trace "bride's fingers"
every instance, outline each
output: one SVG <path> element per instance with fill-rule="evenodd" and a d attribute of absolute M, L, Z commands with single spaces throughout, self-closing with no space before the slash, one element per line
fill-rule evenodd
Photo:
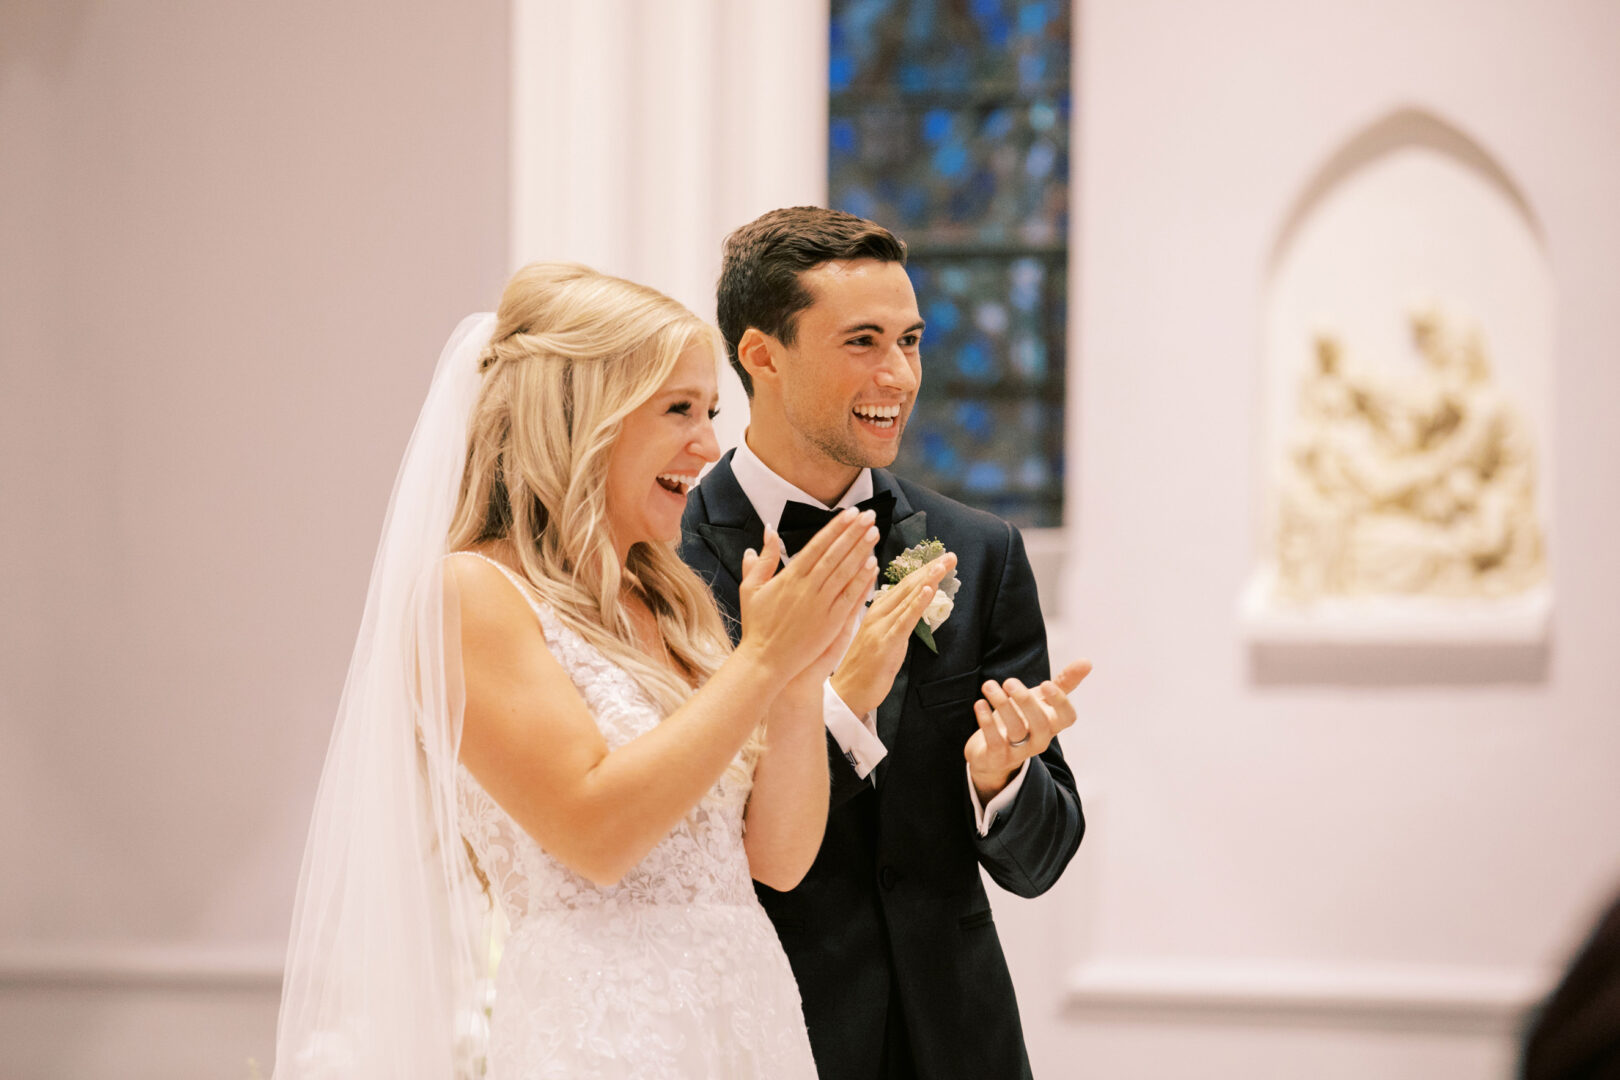
<path fill-rule="evenodd" d="M 878 531 L 875 526 L 868 526 L 863 531 L 858 531 L 847 549 L 837 556 L 837 561 L 821 586 L 835 597 L 841 595 L 847 587 L 857 581 L 865 581 L 877 565 L 873 550 L 878 538 Z M 830 562 L 834 556 L 834 552 L 830 552 L 824 562 Z"/>
<path fill-rule="evenodd" d="M 766 526 L 764 540 L 758 558 L 764 565 L 762 581 L 767 581 L 774 576 L 780 564 L 784 545 L 775 528 L 771 526 Z"/>
<path fill-rule="evenodd" d="M 740 588 L 751 592 L 756 590 L 768 580 L 768 573 L 763 570 L 764 560 L 752 549 L 748 549 L 744 555 Z"/>
<path fill-rule="evenodd" d="M 855 525 L 847 529 L 828 549 L 816 570 L 821 573 L 820 588 L 831 590 L 833 594 L 840 592 L 848 582 L 857 577 L 864 577 L 866 559 L 871 557 L 879 534 L 874 524 L 875 516 L 868 510 L 858 517 Z"/>
<path fill-rule="evenodd" d="M 851 578 L 835 597 L 832 605 L 836 615 L 852 619 L 864 604 L 875 583 L 877 564 L 875 557 L 868 555 L 863 571 Z"/>
<path fill-rule="evenodd" d="M 751 547 L 744 552 L 742 564 L 742 575 L 739 584 L 740 588 L 752 592 L 770 581 L 780 563 L 781 540 L 774 529 L 767 527 L 762 552 L 757 552 Z"/>
<path fill-rule="evenodd" d="M 793 566 L 805 568 L 801 571 L 813 576 L 822 568 L 825 558 L 837 544 L 848 536 L 851 542 L 870 521 L 861 522 L 864 514 L 852 506 L 842 511 L 815 534 L 794 557 Z M 816 585 L 821 584 L 825 577 L 811 577 Z M 837 552 L 842 552 L 846 548 L 840 547 Z"/>

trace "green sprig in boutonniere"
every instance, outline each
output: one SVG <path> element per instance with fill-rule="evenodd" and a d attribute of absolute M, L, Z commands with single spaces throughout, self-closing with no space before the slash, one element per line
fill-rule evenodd
<path fill-rule="evenodd" d="M 941 581 L 914 630 L 914 634 L 934 653 L 939 653 L 932 634 L 949 618 L 954 606 L 954 598 L 960 586 L 954 567 Z M 948 552 L 940 540 L 931 538 L 904 550 L 884 570 L 885 582 L 878 591 L 886 591 L 903 580 L 905 576 Z"/>

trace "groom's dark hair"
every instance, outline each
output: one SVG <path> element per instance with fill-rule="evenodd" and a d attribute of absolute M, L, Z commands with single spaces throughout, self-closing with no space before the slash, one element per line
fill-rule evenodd
<path fill-rule="evenodd" d="M 813 304 L 814 298 L 800 282 L 800 274 L 830 261 L 868 258 L 904 264 L 907 256 L 905 243 L 878 224 L 842 211 L 805 206 L 773 210 L 732 232 L 724 242 L 722 267 L 717 289 L 717 317 L 729 360 L 751 399 L 753 390 L 751 379 L 738 358 L 737 347 L 746 330 L 752 326 L 790 346 L 795 342 L 798 314 Z"/>

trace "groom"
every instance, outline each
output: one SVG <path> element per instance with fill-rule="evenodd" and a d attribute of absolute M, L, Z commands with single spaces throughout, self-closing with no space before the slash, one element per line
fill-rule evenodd
<path fill-rule="evenodd" d="M 1074 780 L 1053 736 L 1075 720 L 1067 695 L 1090 668 L 1081 661 L 1048 682 L 1048 655 L 1033 575 L 1016 528 L 888 473 L 919 387 L 922 321 L 904 265 L 905 246 L 884 228 L 847 213 L 804 207 L 774 211 L 737 230 L 726 241 L 718 298 L 719 321 L 731 361 L 750 396 L 751 421 L 743 444 L 722 459 L 691 494 L 683 522 L 682 556 L 710 585 L 736 631 L 742 553 L 760 549 L 767 521 L 782 534 L 789 556 L 831 510 L 862 502 L 878 512 L 880 566 L 925 539 L 938 538 L 958 559 L 954 610 L 932 634 L 937 654 L 892 617 L 890 597 L 876 599 L 824 693 L 833 791 L 819 857 L 801 883 L 787 892 L 756 886 L 797 976 L 817 1066 L 824 1080 L 887 1080 L 904 1077 L 1002 1080 L 1030 1075 L 1014 993 L 979 872 L 981 866 L 1002 887 L 1026 898 L 1050 889 L 1079 845 L 1084 825 Z"/>

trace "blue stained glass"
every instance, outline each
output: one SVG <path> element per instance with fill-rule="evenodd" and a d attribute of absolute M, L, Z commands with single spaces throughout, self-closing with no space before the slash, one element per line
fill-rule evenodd
<path fill-rule="evenodd" d="M 896 228 L 912 250 L 907 269 L 928 324 L 923 346 L 924 380 L 895 468 L 920 482 L 1028 526 L 1061 523 L 1064 463 L 1064 334 L 1070 163 L 1070 2 L 1062 0 L 831 0 L 829 186 L 835 205 Z"/>
<path fill-rule="evenodd" d="M 961 375 L 970 380 L 983 381 L 994 375 L 994 366 L 991 351 L 982 340 L 976 339 L 967 342 L 960 346 L 956 355 L 956 366 Z"/>
<path fill-rule="evenodd" d="M 924 95 L 941 90 L 970 91 L 993 88 L 1000 93 L 1019 88 L 1019 58 L 1029 56 L 1043 57 L 1043 91 L 1052 92 L 1067 84 L 1069 64 L 1068 3 L 1007 0 L 973 0 L 943 4 L 935 0 L 913 0 L 905 4 L 881 0 L 832 0 L 832 55 L 849 78 L 832 81 L 834 92 L 867 91 Z"/>
<path fill-rule="evenodd" d="M 1050 309 L 1043 296 L 1049 280 L 1055 278 L 1054 290 L 1061 293 L 1063 273 L 1060 265 L 1049 269 L 1038 258 L 1008 260 L 981 256 L 942 259 L 922 255 L 908 264 L 927 324 L 923 347 L 924 364 L 941 357 L 946 363 L 929 366 L 922 393 L 927 398 L 935 384 L 956 379 L 978 386 L 990 386 L 998 381 L 1017 383 L 1039 394 L 1051 379 L 1046 339 Z"/>
<path fill-rule="evenodd" d="M 998 50 L 1006 48 L 1011 28 L 999 0 L 975 0 L 972 10 L 973 16 L 978 23 L 986 44 L 991 48 Z"/>
<path fill-rule="evenodd" d="M 947 438 L 936 431 L 926 430 L 921 433 L 923 454 L 929 466 L 942 473 L 955 472 L 958 464 L 958 456 L 955 449 Z"/>
<path fill-rule="evenodd" d="M 1024 460 L 1018 471 L 1018 486 L 1025 489 L 1039 489 L 1050 482 L 1050 472 L 1045 461 L 1038 457 L 1029 457 Z"/>
<path fill-rule="evenodd" d="M 967 490 L 978 493 L 998 491 L 1006 487 L 1006 472 L 999 463 L 982 461 L 970 464 L 963 477 L 963 485 Z"/>
<path fill-rule="evenodd" d="M 909 186 L 902 190 L 898 203 L 901 220 L 909 225 L 925 221 L 928 207 L 927 193 L 921 187 Z"/>
<path fill-rule="evenodd" d="M 947 335 L 953 333 L 959 324 L 959 311 L 956 305 L 945 299 L 940 299 L 927 304 L 925 311 L 924 318 L 928 330 L 940 335 Z"/>
<path fill-rule="evenodd" d="M 967 182 L 953 194 L 947 205 L 947 211 L 951 219 L 958 221 L 968 221 L 986 216 L 996 193 L 995 177 L 987 170 L 981 169 L 974 172 Z"/>
<path fill-rule="evenodd" d="M 933 0 L 912 0 L 908 7 L 905 35 L 908 41 L 917 44 L 926 44 L 929 37 L 935 32 L 936 16 L 936 7 Z"/>
<path fill-rule="evenodd" d="M 1061 125 L 1043 136 L 1032 129 L 1028 105 L 914 110 L 887 104 L 872 104 L 831 113 L 830 122 L 850 122 L 856 131 L 857 154 L 849 157 L 830 147 L 835 183 L 856 183 L 877 195 L 879 206 L 871 218 L 904 227 L 910 242 L 971 243 L 1044 242 L 1062 235 L 1067 226 L 1067 129 Z M 1052 148 L 1037 155 L 1034 172 L 1027 166 L 1032 148 L 1046 142 Z"/>
<path fill-rule="evenodd" d="M 1035 381 L 1044 379 L 1047 373 L 1045 344 L 1040 339 L 1032 337 L 1024 337 L 1015 342 L 1009 352 L 1013 369 L 1026 380 Z"/>
<path fill-rule="evenodd" d="M 919 401 L 894 469 L 926 485 L 960 498 L 972 495 L 970 502 L 1024 525 L 1052 525 L 1060 522 L 1062 461 L 1061 452 L 1062 409 L 1060 404 L 1043 402 L 1016 403 L 962 398 Z M 1047 479 L 1036 487 L 1025 483 L 1036 475 L 1030 459 L 1038 461 Z M 977 489 L 969 490 L 968 473 L 976 468 Z"/>
<path fill-rule="evenodd" d="M 835 54 L 830 58 L 829 67 L 829 88 L 835 92 L 847 90 L 852 83 L 856 68 L 853 58 L 842 54 Z"/>
<path fill-rule="evenodd" d="M 1025 54 L 1018 58 L 1019 86 L 1028 89 L 1038 88 L 1045 76 L 1046 64 L 1046 58 L 1040 54 Z"/>
<path fill-rule="evenodd" d="M 1009 297 L 1012 304 L 1021 311 L 1033 311 L 1040 301 L 1044 274 L 1039 263 L 1032 259 L 1021 259 L 1014 263 L 1011 270 L 1011 287 Z"/>
<path fill-rule="evenodd" d="M 1005 139 L 1013 132 L 1015 121 L 1013 111 L 1006 108 L 996 108 L 987 117 L 979 133 L 980 137 L 987 140 L 998 142 Z"/>
<path fill-rule="evenodd" d="M 949 110 L 941 109 L 930 109 L 923 117 L 923 139 L 931 144 L 937 145 L 941 143 L 950 135 L 952 126 L 952 114 Z"/>
<path fill-rule="evenodd" d="M 952 143 L 941 147 L 934 157 L 934 167 L 942 175 L 948 178 L 959 176 L 967 167 L 969 159 L 966 150 L 960 144 Z"/>
<path fill-rule="evenodd" d="M 990 438 L 994 430 L 993 420 L 989 410 L 985 405 L 977 401 L 963 401 L 956 406 L 956 420 L 962 429 L 977 440 L 984 441 Z"/>
<path fill-rule="evenodd" d="M 834 118 L 829 125 L 829 139 L 832 149 L 836 152 L 847 154 L 855 154 L 857 146 L 857 138 L 855 125 L 846 119 L 840 118 Z"/>
<path fill-rule="evenodd" d="M 850 187 L 840 192 L 837 201 L 838 205 L 850 213 L 870 219 L 876 216 L 878 211 L 877 200 L 867 191 L 858 187 Z"/>
<path fill-rule="evenodd" d="M 973 56 L 964 49 L 954 47 L 940 62 L 933 75 L 939 89 L 958 91 L 969 89 L 973 79 Z"/>
<path fill-rule="evenodd" d="M 1045 142 L 1037 142 L 1031 149 L 1025 163 L 1025 170 L 1028 175 L 1034 178 L 1043 178 L 1051 173 L 1056 164 L 1057 156 L 1056 152 L 1050 144 Z"/>

